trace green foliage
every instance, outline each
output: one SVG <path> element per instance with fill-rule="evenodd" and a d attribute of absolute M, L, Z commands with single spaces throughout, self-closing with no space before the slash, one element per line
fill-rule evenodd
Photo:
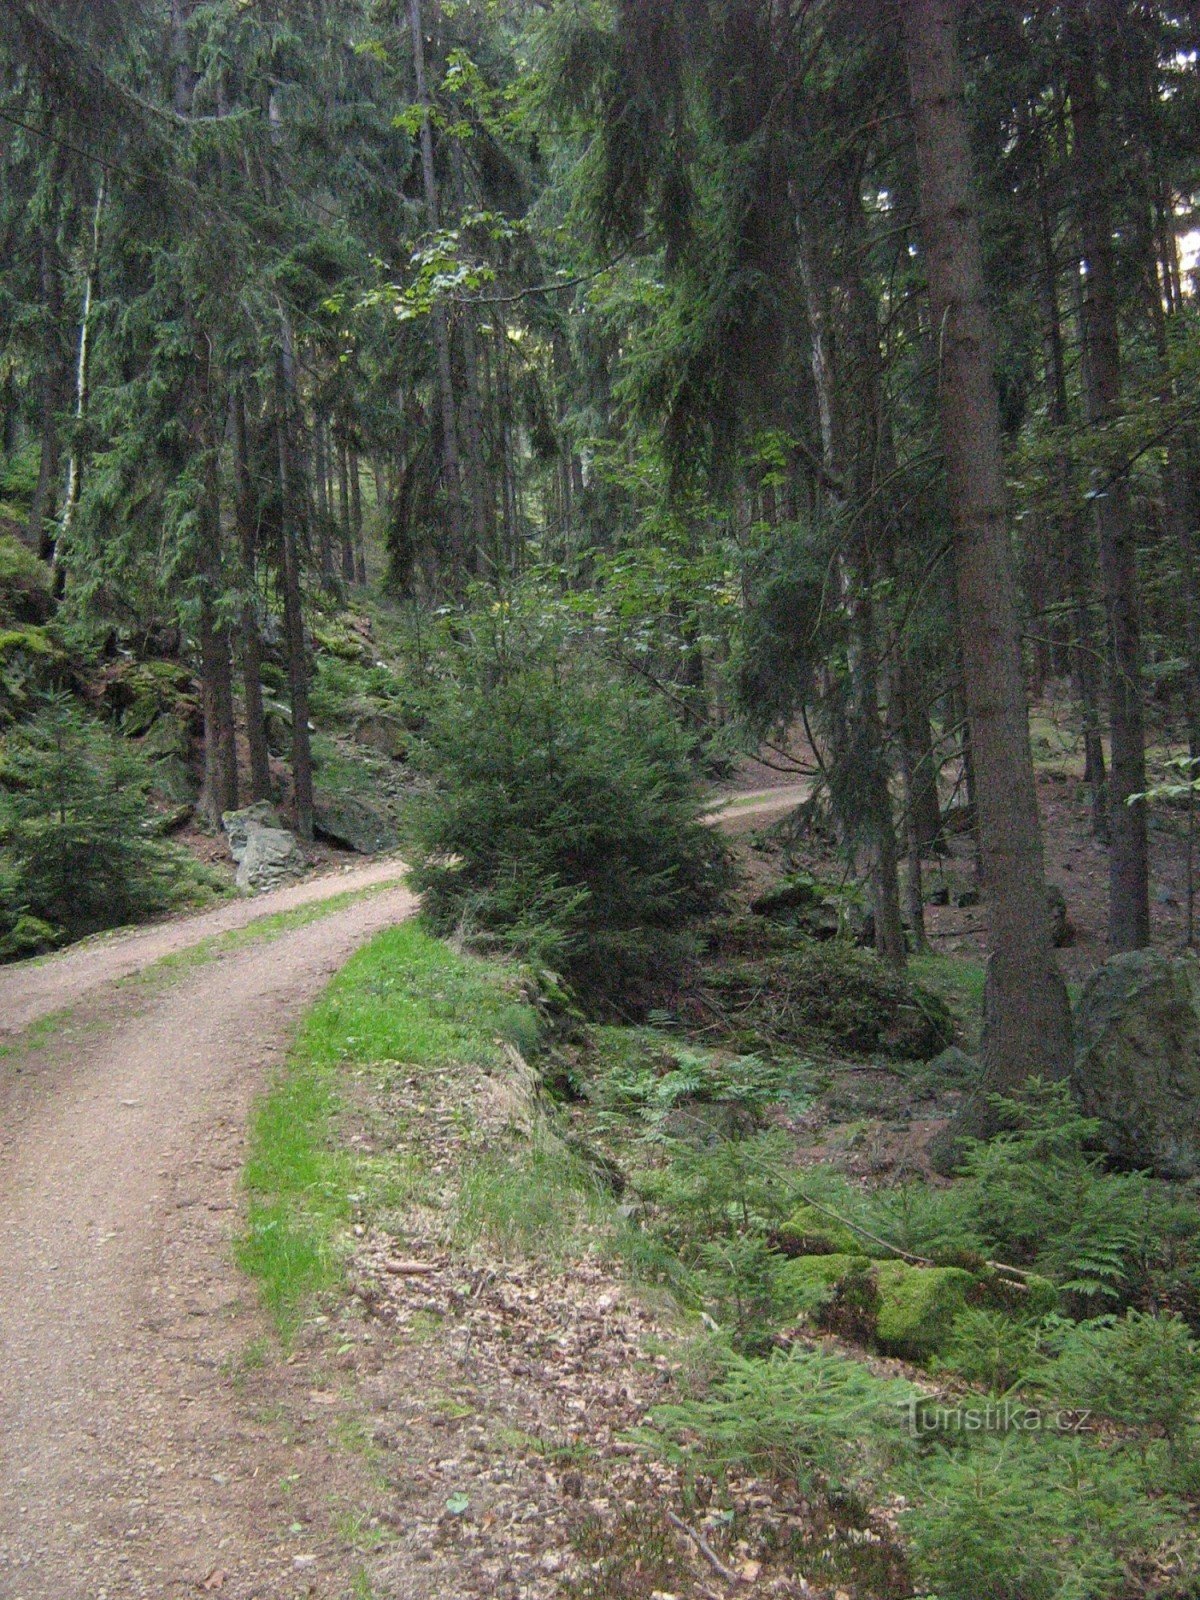
<path fill-rule="evenodd" d="M 1002 1395 L 1029 1378 L 1037 1366 L 1041 1321 L 1031 1316 L 1020 1316 L 988 1307 L 968 1307 L 956 1318 L 951 1336 L 944 1347 L 938 1365 L 959 1374 L 974 1384 L 983 1385 L 991 1395 Z"/>
<path fill-rule="evenodd" d="M 724 1138 L 705 1145 L 680 1144 L 665 1164 L 634 1172 L 630 1181 L 640 1195 L 660 1209 L 660 1224 L 665 1236 L 682 1249 L 699 1242 L 728 1238 L 765 1229 L 787 1215 L 793 1192 L 789 1138 L 779 1129 L 770 1129 L 745 1137 Z"/>
<path fill-rule="evenodd" d="M 34 442 L 23 449 L 0 459 L 0 501 L 16 503 L 23 509 L 31 503 L 36 489 L 40 468 L 40 447 Z M 3 574 L 2 558 L 0 556 L 0 582 Z"/>
<path fill-rule="evenodd" d="M 640 1436 L 689 1469 L 719 1476 L 730 1470 L 794 1480 L 803 1491 L 814 1486 L 847 1483 L 865 1478 L 888 1444 L 899 1440 L 900 1407 L 915 1394 L 908 1384 L 876 1378 L 860 1363 L 843 1357 L 798 1348 L 760 1360 L 729 1354 L 722 1375 L 700 1396 L 657 1407 L 653 1413 L 653 1428 Z"/>
<path fill-rule="evenodd" d="M 644 1126 L 643 1138 L 658 1142 L 678 1132 L 681 1119 L 674 1114 L 692 1107 L 730 1107 L 729 1125 L 749 1130 L 771 1104 L 784 1104 L 797 1113 L 808 1104 L 803 1072 L 796 1063 L 767 1060 L 757 1055 L 725 1057 L 685 1044 L 651 1028 L 594 1028 L 581 1087 L 595 1111 L 597 1127 L 620 1134 L 633 1117 Z"/>
<path fill-rule="evenodd" d="M 1129 1563 L 1154 1551 L 1171 1529 L 1171 1505 L 1145 1497 L 1136 1464 L 1123 1456 L 1052 1434 L 1021 1433 L 1001 1438 L 982 1436 L 965 1452 L 938 1451 L 912 1470 L 907 1486 L 911 1502 L 902 1523 L 919 1579 L 941 1600 L 1099 1600 L 1129 1594 Z"/>
<path fill-rule="evenodd" d="M 9 864 L 10 883 L 3 911 L 8 939 L 17 939 L 24 915 L 57 929 L 57 937 L 74 937 L 139 918 L 183 901 L 206 876 L 176 849 L 152 837 L 146 826 L 147 768 L 133 748 L 93 722 L 67 697 L 50 699 L 37 717 L 7 734 L 0 759 L 0 848 Z"/>
<path fill-rule="evenodd" d="M 541 1129 L 517 1148 L 487 1150 L 471 1158 L 464 1171 L 455 1209 L 454 1230 L 457 1243 L 465 1249 L 482 1242 L 490 1252 L 507 1259 L 535 1254 L 547 1259 L 560 1259 L 572 1243 L 577 1243 L 588 1224 L 607 1219 L 607 1201 L 585 1163 L 558 1140 Z"/>
<path fill-rule="evenodd" d="M 1062 1327 L 1052 1345 L 1058 1356 L 1044 1378 L 1070 1404 L 1088 1407 L 1120 1424 L 1160 1432 L 1175 1458 L 1182 1456 L 1200 1421 L 1200 1348 L 1180 1316 L 1162 1316 L 1130 1310 L 1121 1318 L 1105 1317 Z"/>
<path fill-rule="evenodd" d="M 18 619 L 42 621 L 49 610 L 50 576 L 48 567 L 20 539 L 0 533 L 0 621 Z M 29 614 L 32 605 L 34 616 Z"/>
<path fill-rule="evenodd" d="M 662 707 L 623 683 L 593 657 L 572 653 L 562 636 L 529 614 L 500 603 L 491 615 L 478 619 L 427 728 L 419 759 L 437 791 L 418 821 L 420 860 L 415 876 L 435 925 L 497 936 L 508 946 L 559 970 L 591 1003 L 630 1005 L 653 978 L 660 981 L 695 947 L 690 928 L 716 907 L 729 876 L 723 844 L 700 820 L 704 801 L 688 758 L 689 742 Z"/>
<path fill-rule="evenodd" d="M 1200 1254 L 1200 1207 L 1180 1207 L 1171 1191 L 1143 1174 L 1109 1172 L 1091 1148 L 1099 1125 L 1075 1111 L 1067 1086 L 1034 1082 L 1021 1097 L 998 1102 L 1009 1126 L 987 1142 L 973 1144 L 966 1156 L 961 1190 L 973 1213 L 973 1231 L 993 1257 L 1031 1266 L 1055 1280 L 1082 1308 L 1124 1304 L 1159 1293 L 1170 1276 L 1179 1250 L 1194 1262 Z"/>

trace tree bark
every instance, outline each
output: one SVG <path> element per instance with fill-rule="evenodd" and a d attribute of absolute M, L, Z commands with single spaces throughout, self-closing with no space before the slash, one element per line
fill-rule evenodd
<path fill-rule="evenodd" d="M 261 678 L 262 652 L 253 588 L 257 563 L 257 521 L 249 456 L 249 443 L 244 392 L 239 389 L 233 399 L 236 512 L 242 570 L 241 647 L 243 687 L 252 797 L 255 801 L 270 800 L 272 793 L 269 752 L 266 735 Z"/>
<path fill-rule="evenodd" d="M 97 190 L 91 241 L 80 322 L 76 364 L 75 405 L 75 434 L 72 440 L 63 513 L 52 553 L 56 592 L 61 595 L 65 586 L 65 554 L 82 493 L 84 468 L 83 457 L 85 442 L 83 435 L 90 404 L 90 380 L 92 315 L 96 291 L 106 192 L 105 179 L 101 177 Z"/>
<path fill-rule="evenodd" d="M 981 1092 L 955 1131 L 985 1129 L 993 1123 L 985 1092 L 1016 1090 L 1031 1074 L 1060 1079 L 1070 1067 L 1070 1018 L 1065 985 L 1055 965 L 1050 937 L 1042 847 L 1023 681 L 1015 577 L 1008 528 L 999 404 L 995 381 L 993 332 L 986 303 L 979 219 L 957 34 L 961 0 L 911 0 L 902 8 L 904 49 L 910 84 L 928 281 L 940 356 L 939 401 L 953 535 L 954 568 L 968 716 L 971 724 L 981 857 L 990 906 L 990 936 Z M 943 1157 L 953 1159 L 953 1135 Z"/>
<path fill-rule="evenodd" d="M 830 494 L 836 520 L 844 524 L 843 592 L 849 626 L 851 691 L 857 735 L 854 759 L 863 802 L 853 818 L 844 818 L 865 840 L 878 954 L 891 965 L 902 969 L 907 957 L 901 913 L 896 843 L 879 696 L 877 628 L 873 598 L 879 533 L 877 488 L 879 403 L 877 325 L 855 261 L 850 267 L 847 352 L 839 365 L 831 336 L 827 285 L 822 281 L 819 250 L 809 226 L 800 220 L 800 265 L 809 315 L 812 369 L 821 417 L 822 455 L 831 481 L 843 481 L 844 494 Z M 856 193 L 850 197 L 852 230 L 858 233 L 860 203 Z"/>
<path fill-rule="evenodd" d="M 300 545 L 297 523 L 307 499 L 295 481 L 292 452 L 296 389 L 294 342 L 289 318 L 283 312 L 280 360 L 280 395 L 277 421 L 280 489 L 282 502 L 281 571 L 284 602 L 284 622 L 292 718 L 292 764 L 297 833 L 306 841 L 313 839 L 314 819 L 313 775 L 309 726 L 308 667 L 304 629 Z"/>
<path fill-rule="evenodd" d="M 1140 632 L 1134 531 L 1125 471 L 1096 471 L 1092 488 L 1107 625 L 1107 664 L 1112 752 L 1109 788 L 1109 943 L 1114 952 L 1142 948 L 1149 942 L 1149 868 L 1145 801 L 1132 799 L 1146 790 Z M 1098 120 L 1092 25 L 1086 16 L 1075 16 L 1068 37 L 1068 82 L 1075 147 L 1079 217 L 1086 269 L 1083 310 L 1086 344 L 1084 387 L 1087 421 L 1100 429 L 1119 413 L 1121 396 L 1120 354 L 1107 185 L 1107 164 L 1112 158 Z"/>
<path fill-rule="evenodd" d="M 451 582 L 455 590 L 462 589 L 465 557 L 465 520 L 463 500 L 463 479 L 459 447 L 452 368 L 449 321 L 443 304 L 436 302 L 431 313 L 437 364 L 442 427 L 443 467 L 449 517 Z M 432 234 L 440 229 L 440 201 L 435 165 L 421 0 L 407 0 L 409 26 L 413 49 L 417 104 L 422 108 L 420 139 L 423 184 L 428 225 Z"/>
<path fill-rule="evenodd" d="M 58 421 L 60 370 L 59 342 L 63 315 L 62 291 L 51 217 L 45 216 L 38 228 L 38 269 L 45 324 L 41 370 L 38 379 L 38 404 L 41 451 L 38 477 L 31 506 L 27 534 L 28 543 L 48 560 L 53 552 L 53 541 L 46 529 L 54 512 L 55 486 L 59 476 L 61 448 Z M 64 164 L 57 152 L 53 169 L 55 190 Z"/>
<path fill-rule="evenodd" d="M 351 512 L 355 562 L 355 579 L 360 587 L 365 587 L 367 580 L 364 516 L 363 512 L 360 458 L 357 449 L 352 449 L 350 455 Z"/>

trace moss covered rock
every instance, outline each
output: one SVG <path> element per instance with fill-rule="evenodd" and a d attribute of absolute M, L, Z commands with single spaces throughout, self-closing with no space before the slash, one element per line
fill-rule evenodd
<path fill-rule="evenodd" d="M 883 1353 L 921 1362 L 939 1351 L 950 1341 L 956 1317 L 972 1303 L 977 1280 L 970 1272 L 958 1267 L 918 1267 L 899 1260 L 876 1263 L 874 1271 L 879 1293 L 874 1340 Z"/>
<path fill-rule="evenodd" d="M 54 610 L 49 566 L 18 539 L 9 535 L 0 534 L 0 621 L 40 625 L 48 621 Z"/>
<path fill-rule="evenodd" d="M 820 1314 L 833 1298 L 838 1287 L 848 1275 L 868 1267 L 869 1261 L 859 1253 L 841 1252 L 797 1257 L 787 1261 L 779 1267 L 779 1287 L 783 1301 L 794 1315 L 815 1313 Z"/>
<path fill-rule="evenodd" d="M 870 1256 L 871 1252 L 863 1238 L 843 1223 L 824 1214 L 811 1205 L 801 1204 L 778 1230 L 778 1246 L 784 1254 L 792 1257 L 844 1255 Z"/>
<path fill-rule="evenodd" d="M 885 966 L 874 955 L 837 940 L 822 942 L 766 918 L 728 919 L 714 926 L 697 986 L 708 1011 L 726 1016 L 743 1046 L 782 1045 L 802 1049 L 815 1046 L 849 1055 L 929 1060 L 953 1042 L 953 1021 L 944 1001 Z"/>
<path fill-rule="evenodd" d="M 1057 1290 L 1049 1280 L 1034 1277 L 1017 1283 L 991 1271 L 975 1272 L 956 1266 L 918 1266 L 899 1259 L 873 1260 L 849 1251 L 830 1254 L 814 1254 L 787 1261 L 779 1270 L 781 1294 L 796 1315 L 809 1314 L 824 1328 L 876 1348 L 882 1353 L 922 1363 L 946 1348 L 952 1338 L 956 1319 L 970 1307 L 985 1306 L 1025 1317 L 1046 1315 L 1057 1307 Z"/>
<path fill-rule="evenodd" d="M 69 674 L 69 660 L 51 628 L 28 624 L 0 625 L 0 725 L 16 720 L 27 714 L 38 696 L 63 685 Z"/>

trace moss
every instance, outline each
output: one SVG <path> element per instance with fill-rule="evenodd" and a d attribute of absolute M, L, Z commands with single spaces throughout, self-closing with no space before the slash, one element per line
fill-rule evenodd
<path fill-rule="evenodd" d="M 190 672 L 175 661 L 151 659 L 133 663 L 109 680 L 105 693 L 111 707 L 120 713 L 122 730 L 128 737 L 138 737 L 150 731 L 161 718 L 167 717 L 183 727 L 196 729 L 201 715 L 197 686 Z"/>
<path fill-rule="evenodd" d="M 795 1315 L 812 1314 L 823 1328 L 879 1349 L 882 1353 L 921 1362 L 947 1348 L 958 1316 L 970 1307 L 986 1306 L 1022 1317 L 1040 1317 L 1056 1309 L 1058 1295 L 1053 1283 L 1035 1276 L 1021 1286 L 991 1271 L 978 1273 L 954 1266 L 920 1267 L 897 1259 L 869 1260 L 860 1249 L 811 1254 L 785 1261 L 778 1269 L 778 1285 L 782 1302 Z M 808 1225 L 801 1208 L 800 1226 Z"/>
<path fill-rule="evenodd" d="M 0 938 L 0 961 L 18 960 L 45 953 L 57 947 L 62 942 L 63 932 L 38 917 L 23 913 L 18 917 L 10 930 Z"/>
<path fill-rule="evenodd" d="M 61 684 L 66 674 L 67 657 L 51 629 L 34 625 L 0 626 L 0 725 L 26 716 L 35 698 Z"/>
<path fill-rule="evenodd" d="M 797 1208 L 779 1230 L 779 1247 L 786 1255 L 805 1257 L 829 1256 L 838 1254 L 867 1256 L 871 1253 L 862 1237 L 844 1224 L 823 1214 L 810 1205 L 804 1204 Z"/>
<path fill-rule="evenodd" d="M 952 1267 L 919 1267 L 897 1260 L 875 1264 L 875 1275 L 879 1290 L 879 1304 L 875 1332 L 876 1342 L 883 1353 L 920 1361 L 938 1352 L 950 1339 L 956 1317 L 971 1303 L 979 1281 L 964 1269 Z"/>
<path fill-rule="evenodd" d="M 24 626 L 8 629 L 0 629 L 0 662 L 19 652 L 52 659 L 60 654 L 58 647 L 50 638 L 45 627 Z"/>
<path fill-rule="evenodd" d="M 0 619 L 29 623 L 44 623 L 53 611 L 49 569 L 43 561 L 16 537 L 0 533 Z"/>
<path fill-rule="evenodd" d="M 840 1283 L 856 1270 L 861 1270 L 865 1259 L 861 1254 L 836 1253 L 804 1256 L 784 1262 L 778 1269 L 778 1288 L 782 1304 L 795 1316 L 819 1311 L 830 1303 Z"/>

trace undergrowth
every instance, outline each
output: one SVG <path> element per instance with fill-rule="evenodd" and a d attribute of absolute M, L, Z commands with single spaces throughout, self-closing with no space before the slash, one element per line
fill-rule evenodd
<path fill-rule="evenodd" d="M 782 1116 L 801 1114 L 821 1082 L 801 1058 L 712 1052 L 656 1029 L 597 1029 L 568 1072 L 574 1109 L 527 1120 L 523 1133 L 480 1124 L 472 1097 L 538 1044 L 539 1017 L 524 970 L 459 955 L 412 923 L 385 935 L 352 961 L 305 1024 L 287 1070 L 259 1110 L 247 1180 L 251 1213 L 241 1252 L 286 1336 L 314 1293 L 337 1283 L 351 1220 L 384 1218 L 397 1236 L 416 1207 L 438 1217 L 448 1248 L 561 1263 L 605 1227 L 635 1276 L 663 1284 L 708 1327 L 691 1347 L 680 1343 L 672 1384 L 635 1434 L 635 1443 L 681 1468 L 685 1496 L 718 1529 L 745 1516 L 745 1484 L 772 1484 L 783 1501 L 800 1496 L 832 1530 L 824 1545 L 781 1543 L 778 1558 L 816 1582 L 834 1580 L 861 1599 L 1119 1600 L 1135 1593 L 1184 1600 L 1196 1594 L 1200 1360 L 1195 1313 L 1200 1214 L 1188 1194 L 1136 1174 L 1109 1173 L 1091 1152 L 1094 1129 L 1059 1089 L 1035 1083 L 1003 1106 L 1003 1132 L 970 1150 L 963 1175 L 944 1188 L 918 1181 L 872 1192 L 830 1169 L 799 1169 Z M 364 1156 L 337 1133 L 362 1082 L 388 1107 L 395 1137 Z M 940 1336 L 900 1370 L 876 1364 L 886 1314 L 922 1317 Z M 591 1560 L 598 1593 L 625 1593 L 629 1569 L 615 1550 Z M 622 1192 L 628 1225 L 619 1229 L 597 1172 Z M 669 1540 L 655 1569 L 664 1584 L 676 1569 Z M 398 1083 L 418 1086 L 399 1111 Z"/>

